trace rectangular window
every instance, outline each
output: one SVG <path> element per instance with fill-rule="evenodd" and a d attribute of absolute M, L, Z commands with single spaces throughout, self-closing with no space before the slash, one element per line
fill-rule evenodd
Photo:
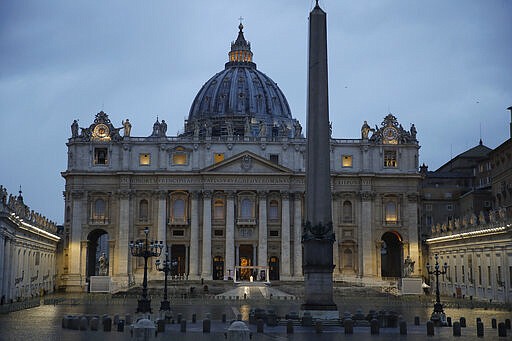
<path fill-rule="evenodd" d="M 426 224 L 427 226 L 431 226 L 432 224 L 432 216 L 426 216 Z"/>
<path fill-rule="evenodd" d="M 221 229 L 215 229 L 214 232 L 214 236 L 219 237 L 221 237 L 225 234 L 222 232 L 225 232 Z"/>
<path fill-rule="evenodd" d="M 279 237 L 279 231 L 277 230 L 269 230 L 269 233 L 270 237 Z"/>
<path fill-rule="evenodd" d="M 384 167 L 389 168 L 396 168 L 397 166 L 397 156 L 396 151 L 392 150 L 387 150 L 385 151 L 384 152 Z"/>
<path fill-rule="evenodd" d="M 497 283 L 499 287 L 504 286 L 502 279 L 501 266 L 497 266 L 497 273 L 496 275 L 497 279 Z"/>
<path fill-rule="evenodd" d="M 451 204 L 447 204 L 446 206 L 446 210 L 449 211 L 453 211 L 453 205 Z"/>
<path fill-rule="evenodd" d="M 487 266 L 487 286 L 491 286 L 491 267 L 489 266 Z"/>
<path fill-rule="evenodd" d="M 425 211 L 430 212 L 432 211 L 432 204 L 425 204 Z"/>
<path fill-rule="evenodd" d="M 481 266 L 478 266 L 478 284 L 481 285 L 482 285 L 482 271 Z"/>
<path fill-rule="evenodd" d="M 139 165 L 143 166 L 150 165 L 150 154 L 146 153 L 142 153 L 144 154 L 139 154 Z"/>
<path fill-rule="evenodd" d="M 465 268 L 463 264 L 462 266 L 462 273 L 461 275 L 462 279 L 462 283 L 465 283 Z"/>
<path fill-rule="evenodd" d="M 351 167 L 353 166 L 352 161 L 352 156 L 350 155 L 343 155 L 342 158 L 342 167 Z"/>
<path fill-rule="evenodd" d="M 454 266 L 454 274 L 455 278 L 454 279 L 456 284 L 458 281 L 458 279 L 457 266 Z"/>
<path fill-rule="evenodd" d="M 186 165 L 187 163 L 187 154 L 183 153 L 173 153 L 172 158 L 172 164 L 175 165 Z"/>
<path fill-rule="evenodd" d="M 275 164 L 279 164 L 279 155 L 277 154 L 270 154 L 270 161 Z"/>
<path fill-rule="evenodd" d="M 184 236 L 184 232 L 186 231 L 183 230 L 173 230 L 172 232 L 173 236 Z"/>
<path fill-rule="evenodd" d="M 95 148 L 94 151 L 94 164 L 97 165 L 107 165 L 108 163 L 108 159 L 107 154 L 108 156 L 107 148 Z"/>
<path fill-rule="evenodd" d="M 224 153 L 214 153 L 214 163 L 218 163 L 224 160 Z"/>

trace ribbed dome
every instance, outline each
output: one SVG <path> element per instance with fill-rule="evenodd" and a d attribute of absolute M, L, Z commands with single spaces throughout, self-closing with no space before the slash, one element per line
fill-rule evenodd
<path fill-rule="evenodd" d="M 256 68 L 256 64 L 252 62 L 252 53 L 250 47 L 250 43 L 245 40 L 242 29 L 244 25 L 240 24 L 238 36 L 235 42 L 232 42 L 229 54 L 229 60 L 225 65 L 225 69 L 215 75 L 204 84 L 193 101 L 185 127 L 185 135 L 214 136 L 231 135 L 274 136 L 292 136 L 292 132 L 298 123 L 293 119 L 285 96 L 274 81 Z"/>

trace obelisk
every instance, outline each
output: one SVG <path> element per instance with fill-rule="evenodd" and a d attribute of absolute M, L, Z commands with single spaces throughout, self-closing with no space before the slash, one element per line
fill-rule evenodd
<path fill-rule="evenodd" d="M 318 0 L 309 17 L 309 41 L 307 121 L 306 200 L 306 217 L 302 237 L 302 241 L 304 249 L 303 260 L 303 268 L 305 279 L 305 301 L 302 307 L 302 311 L 309 311 L 313 317 L 321 319 L 335 319 L 340 317 L 333 299 L 333 248 L 334 236 L 332 224 L 330 162 L 330 135 L 328 101 L 327 31 L 326 24 L 326 13 L 319 7 Z"/>

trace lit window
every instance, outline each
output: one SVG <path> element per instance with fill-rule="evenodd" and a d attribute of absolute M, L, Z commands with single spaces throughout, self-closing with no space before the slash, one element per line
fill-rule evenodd
<path fill-rule="evenodd" d="M 150 165 L 150 154 L 139 154 L 139 165 Z"/>
<path fill-rule="evenodd" d="M 395 223 L 398 221 L 397 206 L 396 202 L 390 201 L 385 204 L 385 219 L 386 223 Z"/>
<path fill-rule="evenodd" d="M 175 165 L 186 165 L 188 162 L 188 155 L 184 148 L 182 147 L 176 147 L 172 155 L 172 164 Z"/>
<path fill-rule="evenodd" d="M 343 214 L 343 223 L 352 223 L 352 203 L 349 201 L 347 200 L 343 202 L 342 212 Z"/>
<path fill-rule="evenodd" d="M 106 165 L 108 164 L 107 149 L 108 148 L 95 148 L 94 153 L 94 164 L 97 165 Z"/>
<path fill-rule="evenodd" d="M 384 167 L 392 168 L 396 168 L 397 166 L 397 160 L 396 151 L 392 150 L 387 150 L 385 151 L 384 152 Z"/>
<path fill-rule="evenodd" d="M 343 155 L 342 158 L 342 167 L 352 167 L 352 156 L 350 155 Z"/>
<path fill-rule="evenodd" d="M 214 153 L 214 163 L 218 163 L 224 160 L 224 153 Z"/>

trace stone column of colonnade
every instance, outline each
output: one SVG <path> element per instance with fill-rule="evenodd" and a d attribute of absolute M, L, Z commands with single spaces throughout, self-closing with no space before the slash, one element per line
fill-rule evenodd
<path fill-rule="evenodd" d="M 129 252 L 128 247 L 130 236 L 130 216 L 131 218 L 130 209 L 130 204 L 131 194 L 127 191 L 119 191 L 119 222 L 117 240 L 116 255 L 115 259 L 109 258 L 109 265 L 113 260 L 116 266 L 115 271 L 109 273 L 110 276 L 120 277 L 121 283 L 118 283 L 122 286 L 128 286 L 128 264 Z"/>
<path fill-rule="evenodd" d="M 282 201 L 281 224 L 281 258 L 280 265 L 281 263 L 280 280 L 289 280 L 291 275 L 290 268 L 291 259 L 290 240 L 290 214 L 289 193 L 285 191 L 282 195 Z"/>
<path fill-rule="evenodd" d="M 293 236 L 294 240 L 294 259 L 293 274 L 296 279 L 303 278 L 302 265 L 302 241 L 301 243 L 302 235 L 302 193 L 296 192 L 294 195 L 294 232 Z"/>
<path fill-rule="evenodd" d="M 261 190 L 258 194 L 259 204 L 258 227 L 258 252 L 257 256 L 258 258 L 257 266 L 268 266 L 267 253 L 268 248 L 267 225 L 267 193 Z"/>
<path fill-rule="evenodd" d="M 4 294 L 5 296 L 4 289 L 5 285 L 4 287 L 5 276 L 4 271 L 5 267 L 4 263 L 6 262 L 5 247 L 5 239 L 4 235 L 0 235 L 0 299 Z"/>
<path fill-rule="evenodd" d="M 189 279 L 195 280 L 200 278 L 199 271 L 199 217 L 198 196 L 199 196 L 197 191 L 193 191 L 191 194 L 191 223 L 190 239 L 189 262 Z"/>
<path fill-rule="evenodd" d="M 202 242 L 202 267 L 201 276 L 203 279 L 210 280 L 212 279 L 212 268 L 211 245 L 211 203 L 212 193 L 209 191 L 203 191 L 203 219 Z"/>
<path fill-rule="evenodd" d="M 81 259 L 81 237 L 83 220 L 87 215 L 85 211 L 84 194 L 82 191 L 75 191 L 71 193 L 72 199 L 72 210 L 71 233 L 68 248 L 68 282 L 65 284 L 70 291 L 81 291 L 81 286 L 85 284 L 85 277 L 82 278 L 80 265 Z"/>
<path fill-rule="evenodd" d="M 228 274 L 228 276 L 234 276 L 235 270 L 234 268 L 235 264 L 235 228 L 234 230 L 235 220 L 234 222 L 235 213 L 234 206 L 235 194 L 232 190 L 227 193 L 226 218 L 226 231 L 225 238 L 226 236 L 225 255 L 225 274 Z"/>

